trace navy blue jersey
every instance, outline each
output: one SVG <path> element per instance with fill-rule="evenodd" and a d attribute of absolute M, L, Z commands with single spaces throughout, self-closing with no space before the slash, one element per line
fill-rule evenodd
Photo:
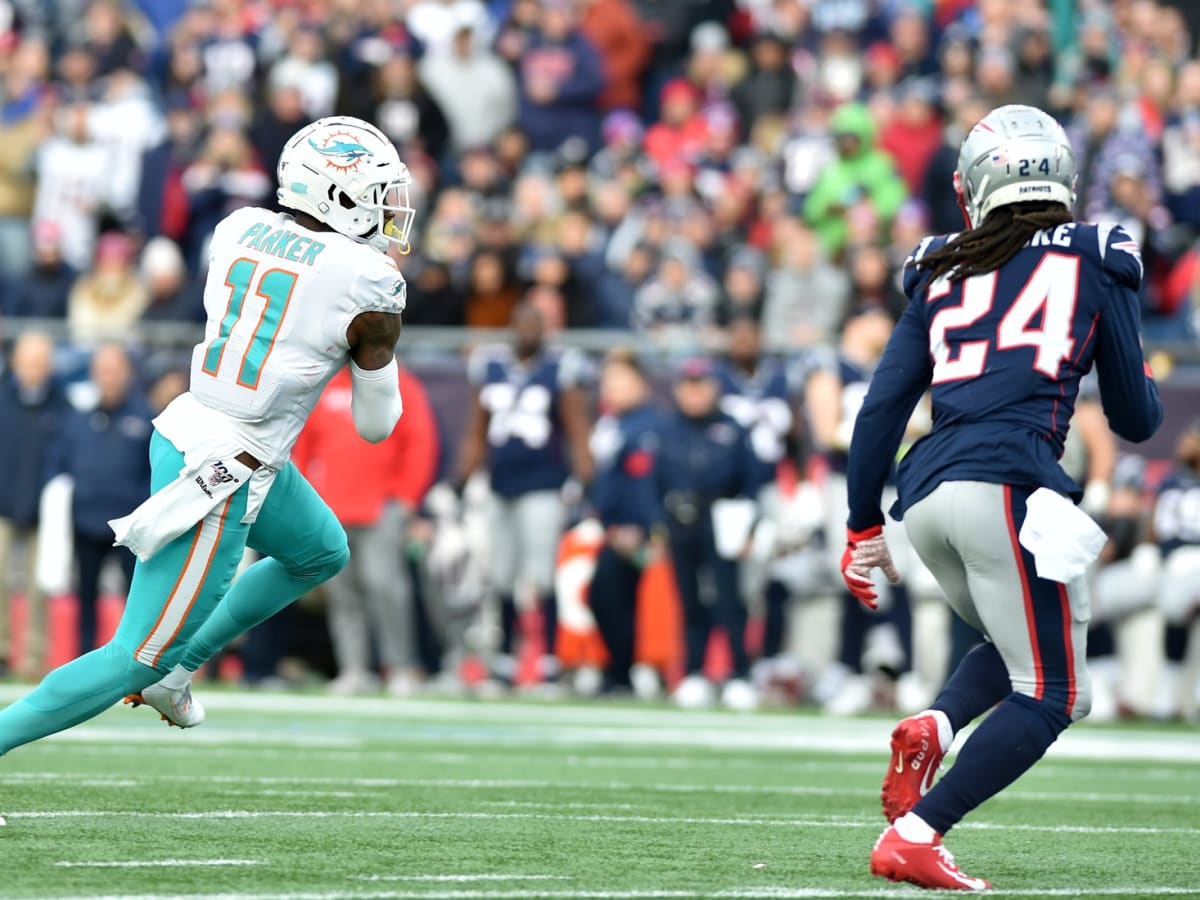
<path fill-rule="evenodd" d="M 509 346 L 498 345 L 479 349 L 473 356 L 468 367 L 470 380 L 479 390 L 480 403 L 489 416 L 488 432 L 490 485 L 495 494 L 510 498 L 534 491 L 560 488 L 569 475 L 558 405 L 560 391 L 581 386 L 587 380 L 589 368 L 586 357 L 574 350 L 547 350 L 525 363 L 518 361 Z"/>
<path fill-rule="evenodd" d="M 648 531 L 663 522 L 662 509 L 654 476 L 660 429 L 662 424 L 659 412 L 649 405 L 643 405 L 618 416 L 603 415 L 596 424 L 589 445 L 595 462 L 595 475 L 591 488 L 591 501 L 603 526 L 637 525 Z"/>
<path fill-rule="evenodd" d="M 719 498 L 754 497 L 754 457 L 750 447 L 748 432 L 729 416 L 717 411 L 705 418 L 691 419 L 676 410 L 664 417 L 659 436 L 660 441 L 655 475 L 661 497 L 668 510 L 681 498 L 697 508 L 704 508 Z M 708 516 L 703 516 L 701 522 L 708 523 Z"/>
<path fill-rule="evenodd" d="M 1095 365 L 1101 401 L 1112 430 L 1129 441 L 1143 441 L 1152 435 L 1163 418 L 1157 389 L 1141 354 L 1137 292 L 1143 273 L 1137 244 L 1117 225 L 1072 223 L 1039 232 L 999 270 L 954 283 L 944 278 L 930 284 L 929 274 L 910 267 L 905 272 L 905 292 L 911 298 L 875 373 L 854 432 L 849 465 L 850 527 L 859 530 L 884 521 L 878 504 L 889 465 L 899 445 L 908 418 L 925 390 L 932 388 L 933 428 L 904 457 L 898 471 L 899 499 L 892 512 L 895 517 L 947 480 L 971 480 L 1027 487 L 1044 486 L 1079 500 L 1083 493 L 1059 464 L 1081 377 Z M 948 236 L 925 238 L 914 253 L 916 259 L 946 243 Z"/>
<path fill-rule="evenodd" d="M 1165 556 L 1182 546 L 1200 545 L 1200 473 L 1182 466 L 1177 466 L 1159 487 L 1153 522 L 1154 537 Z"/>
<path fill-rule="evenodd" d="M 787 440 L 794 427 L 793 399 L 796 391 L 787 363 L 777 358 L 770 357 L 761 360 L 754 373 L 750 375 L 730 364 L 720 365 L 717 373 L 722 388 L 721 409 L 747 431 L 755 462 L 753 479 L 755 489 L 774 482 L 778 464 L 785 457 Z"/>

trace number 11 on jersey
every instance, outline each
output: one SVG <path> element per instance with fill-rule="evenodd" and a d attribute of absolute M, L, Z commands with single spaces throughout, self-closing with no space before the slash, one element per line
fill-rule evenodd
<path fill-rule="evenodd" d="M 296 273 L 272 267 L 258 278 L 255 295 L 266 300 L 262 312 L 250 335 L 238 366 L 236 384 L 257 391 L 263 369 L 269 357 L 288 308 L 298 277 Z M 258 262 L 243 257 L 233 261 L 224 282 L 231 290 L 230 301 L 220 325 L 218 337 L 209 344 L 203 359 L 202 371 L 210 376 L 219 377 L 225 349 L 231 335 L 241 322 L 248 294 L 258 266 Z"/>

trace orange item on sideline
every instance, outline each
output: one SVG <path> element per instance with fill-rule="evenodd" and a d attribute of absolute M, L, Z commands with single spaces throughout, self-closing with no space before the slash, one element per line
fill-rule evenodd
<path fill-rule="evenodd" d="M 582 523 L 564 533 L 559 547 L 555 577 L 557 607 L 556 654 L 563 668 L 569 670 L 584 667 L 602 668 L 608 664 L 608 652 L 591 616 L 588 601 L 588 591 L 595 569 L 596 561 L 604 542 L 603 532 L 598 523 L 592 521 Z"/>
<path fill-rule="evenodd" d="M 682 608 L 671 563 L 665 559 L 651 564 L 644 570 L 639 587 L 635 647 L 635 660 L 661 671 L 669 685 L 681 678 L 684 658 Z"/>
<path fill-rule="evenodd" d="M 354 429 L 351 407 L 352 382 L 348 366 L 337 373 L 327 386 L 294 447 L 292 458 L 344 526 L 371 526 L 379 521 L 387 500 L 399 500 L 410 508 L 418 508 L 435 478 L 439 451 L 436 421 L 424 387 L 418 379 L 401 367 L 398 379 L 405 409 L 391 437 L 375 445 L 360 437 Z"/>

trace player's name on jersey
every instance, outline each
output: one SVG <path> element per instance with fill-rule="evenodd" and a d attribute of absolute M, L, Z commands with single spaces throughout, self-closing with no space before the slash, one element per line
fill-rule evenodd
<path fill-rule="evenodd" d="M 238 244 L 257 251 L 291 261 L 311 266 L 315 264 L 316 258 L 325 248 L 325 244 L 284 229 L 272 229 L 268 223 L 256 222 L 239 239 Z"/>

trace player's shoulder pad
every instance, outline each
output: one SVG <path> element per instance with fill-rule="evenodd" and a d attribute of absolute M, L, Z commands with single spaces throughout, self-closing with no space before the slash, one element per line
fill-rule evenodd
<path fill-rule="evenodd" d="M 1139 289 L 1143 276 L 1143 265 L 1139 245 L 1122 226 L 1113 222 L 1102 222 L 1094 225 L 1096 236 L 1096 246 L 1102 269 L 1117 282 L 1134 290 Z"/>
<path fill-rule="evenodd" d="M 376 311 L 400 314 L 406 307 L 407 285 L 395 262 L 389 257 L 379 252 L 363 246 L 364 252 L 357 254 L 350 264 L 354 266 L 353 299 L 360 311 Z"/>
<path fill-rule="evenodd" d="M 902 271 L 902 288 L 906 296 L 912 299 L 926 285 L 928 273 L 918 268 L 915 264 L 931 252 L 943 246 L 956 235 L 931 235 L 924 238 L 906 259 Z"/>
<path fill-rule="evenodd" d="M 503 366 L 508 364 L 512 358 L 511 350 L 507 345 L 498 343 L 477 345 L 468 356 L 467 367 L 468 380 L 472 384 L 478 386 L 482 385 L 488 380 L 490 368 L 494 365 Z"/>
<path fill-rule="evenodd" d="M 551 351 L 556 354 L 558 367 L 557 382 L 559 387 L 565 389 L 583 386 L 591 382 L 594 376 L 593 366 L 591 360 L 584 352 L 572 347 L 565 347 Z"/>
<path fill-rule="evenodd" d="M 238 241 L 254 221 L 264 221 L 269 222 L 277 219 L 278 213 L 254 206 L 248 206 L 235 209 L 219 221 L 213 231 L 211 243 L 216 243 L 229 234 L 233 241 Z"/>

